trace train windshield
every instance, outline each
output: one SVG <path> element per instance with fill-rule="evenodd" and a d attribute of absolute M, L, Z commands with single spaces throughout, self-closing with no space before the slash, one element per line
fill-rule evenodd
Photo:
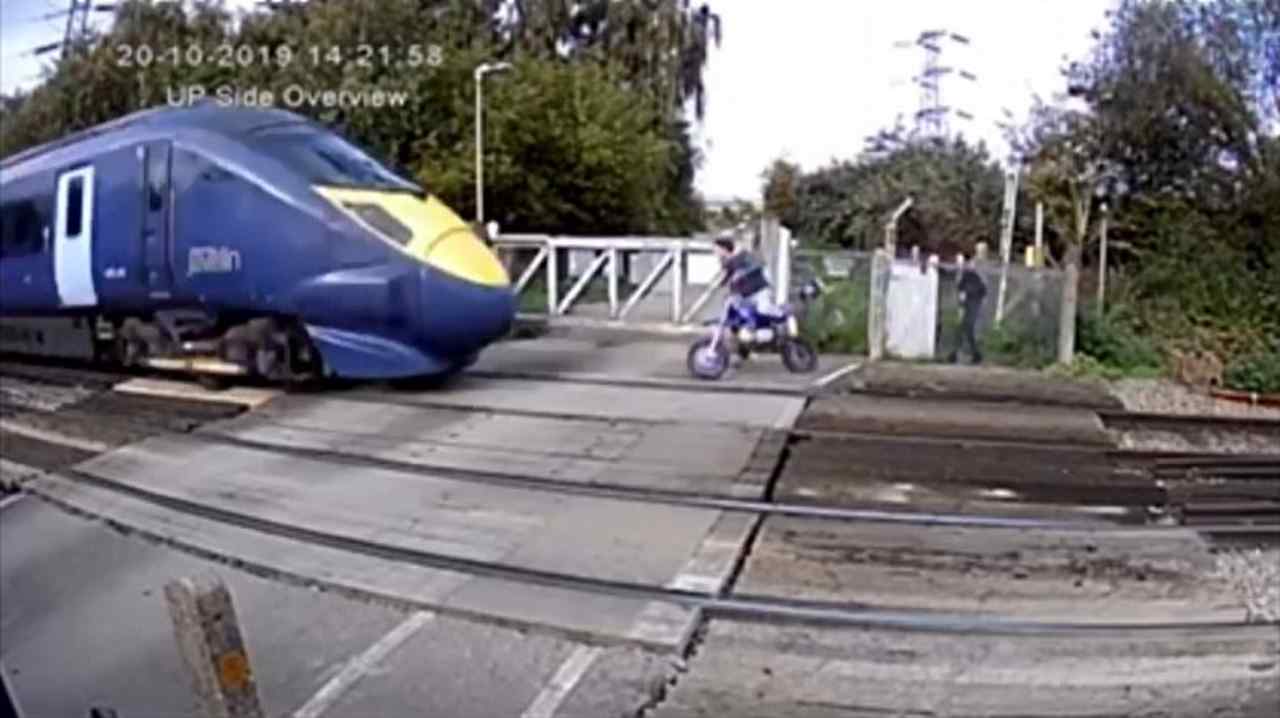
<path fill-rule="evenodd" d="M 254 148 L 280 161 L 292 169 L 301 173 L 313 184 L 366 189 L 379 189 L 422 193 L 421 188 L 399 176 L 357 147 L 334 134 L 301 123 L 265 128 L 251 135 L 249 142 Z"/>

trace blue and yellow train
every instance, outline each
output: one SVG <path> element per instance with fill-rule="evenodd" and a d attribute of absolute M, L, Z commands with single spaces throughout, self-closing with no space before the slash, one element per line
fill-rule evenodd
<path fill-rule="evenodd" d="M 509 331 L 517 306 L 507 273 L 493 251 L 445 204 L 325 127 L 283 110 L 234 108 L 209 103 L 145 110 L 20 153 L 0 162 L 0 351 L 78 357 L 210 375 L 248 375 L 289 382 L 328 377 L 383 379 L 450 375 L 475 361 L 481 351 Z"/>

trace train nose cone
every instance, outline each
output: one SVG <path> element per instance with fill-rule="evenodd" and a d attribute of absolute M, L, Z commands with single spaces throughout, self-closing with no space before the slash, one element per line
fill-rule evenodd
<path fill-rule="evenodd" d="M 484 348 L 505 336 L 510 330 L 515 318 L 517 302 L 514 292 L 507 286 L 496 286 L 468 281 L 427 266 L 423 271 L 422 323 L 428 342 L 450 357 L 459 360 L 468 360 Z"/>

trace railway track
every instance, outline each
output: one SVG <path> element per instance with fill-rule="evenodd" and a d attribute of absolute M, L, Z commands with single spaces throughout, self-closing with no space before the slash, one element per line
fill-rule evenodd
<path fill-rule="evenodd" d="M 1044 529 L 1119 534 L 1140 531 L 1172 531 L 1191 526 L 1205 534 L 1269 537 L 1280 535 L 1280 454 L 1250 456 L 1109 449 L 1068 444 L 1047 447 L 1023 441 L 905 436 L 895 434 L 805 429 L 788 431 L 787 442 L 869 442 L 902 446 L 907 452 L 920 445 L 962 448 L 973 455 L 990 454 L 1000 463 L 1039 464 L 1059 452 L 1099 458 L 1142 480 L 1122 485 L 1111 479 L 1082 483 L 1053 478 L 1065 486 L 1048 503 L 1081 518 L 1069 520 L 871 507 L 828 505 L 813 501 L 755 500 L 650 489 L 574 483 L 527 477 L 519 473 L 486 471 L 370 457 L 348 452 L 287 446 L 247 440 L 211 431 L 200 432 L 201 440 L 355 465 L 427 474 L 455 479 L 562 493 L 686 507 L 825 520 L 941 526 Z M 82 425 L 95 423 L 92 414 L 112 414 L 116 428 L 134 427 L 126 435 L 187 434 L 208 422 L 233 417 L 239 410 L 224 406 L 103 393 L 91 412 L 64 411 L 61 418 Z M 59 385 L 88 386 L 105 390 L 125 375 L 60 366 L 44 372 L 42 367 L 23 366 L 16 371 L 2 363 L 0 374 Z M 969 483 L 975 493 L 1025 495 L 1026 481 L 985 479 Z M 367 391 L 342 394 L 343 399 L 364 402 L 397 401 L 397 392 Z M 557 412 L 522 412 L 540 417 L 563 418 L 570 416 Z M 1129 516 L 1128 524 L 1116 525 L 1115 516 Z M 29 408 L 30 415 L 54 413 Z M 1009 452 L 1031 453 L 1013 458 Z M 1014 506 L 1018 502 L 1004 501 L 1001 506 Z"/>
<path fill-rule="evenodd" d="M 314 460 L 533 490 L 666 505 L 679 509 L 714 509 L 754 516 L 751 532 L 726 583 L 714 591 L 599 577 L 593 570 L 567 574 L 565 566 L 535 567 L 390 544 L 379 536 L 362 537 L 338 529 L 221 507 L 68 469 L 82 458 L 72 454 L 50 466 L 43 480 L 25 482 L 33 496 L 73 513 L 173 548 L 275 579 L 413 609 L 430 609 L 488 621 L 495 620 L 480 609 L 436 606 L 431 599 L 378 594 L 327 573 L 320 577 L 283 571 L 272 561 L 212 553 L 206 547 L 89 511 L 50 481 L 97 491 L 243 530 L 255 536 L 305 543 L 351 554 L 364 563 L 453 572 L 583 595 L 588 602 L 612 599 L 672 604 L 698 613 L 701 627 L 711 618 L 764 627 L 823 628 L 823 632 L 874 629 L 969 636 L 1081 637 L 1118 638 L 1155 645 L 1171 636 L 1251 642 L 1268 639 L 1275 626 L 1248 619 L 1165 620 L 1171 616 L 1104 617 L 1043 611 L 1029 617 L 983 600 L 976 611 L 944 610 L 880 596 L 852 596 L 861 600 L 819 600 L 791 595 L 791 590 L 737 581 L 762 540 L 766 521 L 784 519 L 813 523 L 843 523 L 965 530 L 991 529 L 994 533 L 1033 529 L 1100 537 L 1185 532 L 1187 527 L 1151 525 L 1145 512 L 1133 525 L 1117 525 L 1106 516 L 1082 509 L 1079 520 L 1054 520 L 995 515 L 859 508 L 789 500 L 766 492 L 764 499 L 746 499 L 538 479 L 514 472 L 464 470 L 423 461 L 400 461 L 343 451 L 320 451 L 236 438 L 207 423 L 234 416 L 240 410 L 223 405 L 202 410 L 181 402 L 102 392 L 88 401 L 56 409 L 26 411 L 9 419 L 48 430 L 47 439 L 80 438 L 89 440 L 109 422 L 114 431 L 101 442 L 83 444 L 84 451 L 129 441 L 136 436 L 184 436 Z M 1182 470 L 1209 470 L 1217 466 L 1212 455 L 1103 451 L 1078 453 L 1136 467 L 1160 467 L 1164 477 L 1177 477 Z M 1280 526 L 1261 526 L 1240 524 L 1238 515 L 1218 506 L 1219 514 L 1195 513 L 1195 531 L 1249 538 L 1280 536 Z M 848 441 L 856 437 L 828 433 L 798 432 L 773 439 L 786 442 Z M 1241 472 L 1265 468 L 1264 457 L 1233 458 L 1233 467 Z M 53 384 L 81 381 L 74 372 L 58 372 L 57 377 L 28 375 L 28 379 Z M 343 392 L 342 399 L 378 403 L 395 394 L 370 390 L 357 397 Z M 860 437 L 905 448 L 907 437 Z M 104 389 L 114 383 L 95 376 L 82 384 Z M 1084 509 L 1096 509 L 1109 499 L 1098 493 Z M 996 443 L 978 447 L 983 451 L 1021 449 Z M 931 441 L 935 446 L 975 445 L 946 439 Z"/>
<path fill-rule="evenodd" d="M 438 465 L 426 461 L 408 462 L 340 451 L 293 447 L 244 439 L 212 431 L 199 431 L 201 440 L 305 458 L 314 457 L 341 464 L 394 470 L 446 478 L 536 490 L 690 508 L 698 508 L 835 521 L 853 521 L 938 526 L 1045 529 L 1116 534 L 1136 532 L 1179 530 L 1179 524 L 1145 522 L 1171 514 L 1211 515 L 1209 503 L 1196 503 L 1188 512 L 1175 505 L 1153 515 L 1147 502 L 1116 503 L 1116 486 L 1092 486 L 1093 496 L 1087 490 L 1064 494 L 1064 506 L 1077 508 L 1078 521 L 902 510 L 884 510 L 771 499 L 751 500 L 693 493 L 574 483 L 528 477 L 519 473 L 474 470 Z M 106 394 L 90 411 L 62 410 L 58 421 L 82 429 L 95 423 L 95 415 L 110 414 L 124 438 L 152 435 L 187 435 L 209 422 L 236 416 L 238 409 L 192 402 L 190 406 L 170 400 Z M 1221 503 L 1221 491 L 1218 504 L 1211 508 L 1218 521 L 1197 521 L 1196 529 L 1208 534 L 1259 535 L 1280 534 L 1280 524 L 1272 505 L 1236 506 L 1238 518 Z M 49 442 L 82 451 L 81 458 L 108 447 L 101 443 L 54 435 Z M 1128 509 L 1137 519 L 1132 525 L 1118 525 L 1113 521 L 1099 519 L 1099 508 Z M 1194 457 L 1196 467 L 1210 466 L 1211 457 Z M 52 416 L 55 412 L 29 409 L 31 416 Z M 988 483 L 982 488 L 992 492 L 1008 484 Z M 9 429 L 21 431 L 22 425 L 9 422 Z"/>
<path fill-rule="evenodd" d="M 699 610 L 708 617 L 852 627 L 904 628 L 940 632 L 975 632 L 1000 634 L 1125 633 L 1235 629 L 1256 630 L 1256 621 L 1202 621 L 1179 623 L 1074 623 L 1012 619 L 995 615 L 893 609 L 845 602 L 813 601 L 765 595 L 711 595 L 701 592 L 537 570 L 419 550 L 319 531 L 301 526 L 263 519 L 122 485 L 82 473 L 63 470 L 58 476 L 125 494 L 193 516 L 210 519 L 258 532 L 404 564 L 442 569 L 598 595 L 671 603 Z M 74 513 L 86 513 L 63 500 L 58 493 L 36 488 L 35 492 L 44 499 Z M 167 537 L 149 535 L 152 540 L 172 543 Z M 96 519 L 110 521 L 109 517 L 89 516 Z M 269 573 L 270 567 L 257 567 Z"/>

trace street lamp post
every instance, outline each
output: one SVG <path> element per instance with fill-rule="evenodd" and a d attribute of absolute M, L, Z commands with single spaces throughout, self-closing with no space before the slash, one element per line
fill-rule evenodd
<path fill-rule="evenodd" d="M 483 97 L 483 79 L 486 74 L 505 71 L 511 68 L 510 63 L 484 63 L 475 68 L 474 75 L 476 89 L 475 93 L 476 113 L 475 127 L 476 139 L 476 220 L 477 226 L 482 225 L 484 220 L 483 193 L 483 136 L 482 125 Z"/>

